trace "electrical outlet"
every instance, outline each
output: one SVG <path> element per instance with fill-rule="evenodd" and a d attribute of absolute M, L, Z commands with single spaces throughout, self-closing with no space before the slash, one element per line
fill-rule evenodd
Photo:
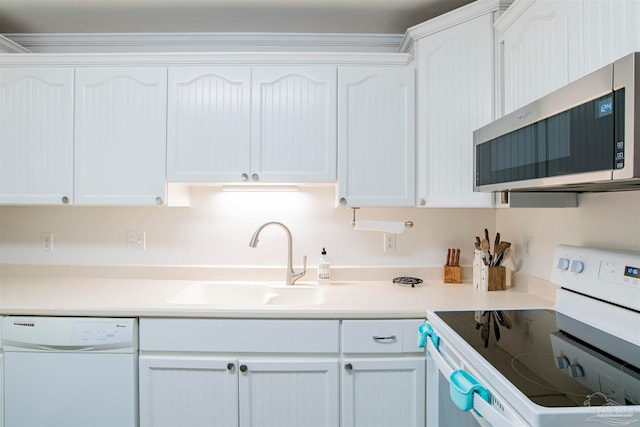
<path fill-rule="evenodd" d="M 40 238 L 41 236 L 41 250 L 49 252 L 53 251 L 53 233 L 51 232 L 42 232 Z"/>
<path fill-rule="evenodd" d="M 525 236 L 523 246 L 523 255 L 527 257 L 532 257 L 533 255 L 533 237 L 531 236 Z"/>
<path fill-rule="evenodd" d="M 390 233 L 383 233 L 383 236 L 384 252 L 395 251 L 396 249 L 396 234 Z"/>
<path fill-rule="evenodd" d="M 129 249 L 136 250 L 146 250 L 146 233 L 137 231 L 130 231 L 127 235 L 127 244 Z"/>

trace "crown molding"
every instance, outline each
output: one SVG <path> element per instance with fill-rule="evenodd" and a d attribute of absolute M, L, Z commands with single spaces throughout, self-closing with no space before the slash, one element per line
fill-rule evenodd
<path fill-rule="evenodd" d="M 477 0 L 473 2 L 454 10 L 412 27 L 407 30 L 400 44 L 398 52 L 410 52 L 415 42 L 420 39 L 470 20 L 480 16 L 498 11 L 503 11 L 510 7 L 514 0 Z"/>
<path fill-rule="evenodd" d="M 200 66 L 239 65 L 294 65 L 301 66 L 305 65 L 364 66 L 406 66 L 414 59 L 412 55 L 404 53 L 369 53 L 275 52 L 249 52 L 243 53 L 219 52 L 217 53 L 99 53 L 85 54 L 80 53 L 68 54 L 48 54 L 28 53 L 0 54 L 0 61 L 3 67 L 49 67 L 53 66 L 72 67 L 97 66 L 177 66 L 196 65 Z"/>
<path fill-rule="evenodd" d="M 29 53 L 30 51 L 19 44 L 6 37 L 0 35 L 0 53 Z"/>
<path fill-rule="evenodd" d="M 536 2 L 533 0 L 518 0 L 514 2 L 513 7 L 509 8 L 510 9 L 499 17 L 494 26 L 499 34 L 501 34 L 515 22 L 528 8 L 532 6 Z"/>
<path fill-rule="evenodd" d="M 290 52 L 369 52 L 386 53 L 397 52 L 403 36 L 399 34 L 390 34 L 286 33 L 76 33 L 72 34 L 4 34 L 7 38 L 35 53 L 79 53 L 182 52 L 269 52 L 279 51 Z"/>

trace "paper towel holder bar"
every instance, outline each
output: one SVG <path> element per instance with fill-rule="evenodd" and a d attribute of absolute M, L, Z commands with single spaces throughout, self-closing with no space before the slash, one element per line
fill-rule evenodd
<path fill-rule="evenodd" d="M 351 207 L 352 211 L 352 218 L 351 223 L 352 227 L 355 227 L 356 223 L 356 211 L 361 208 L 359 207 Z M 406 221 L 404 222 L 405 228 L 411 229 L 414 225 L 413 221 Z"/>

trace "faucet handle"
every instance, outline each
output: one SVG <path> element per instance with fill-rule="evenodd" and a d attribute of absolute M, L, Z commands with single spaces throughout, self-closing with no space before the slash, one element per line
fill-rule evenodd
<path fill-rule="evenodd" d="M 298 273 L 291 271 L 291 284 L 292 286 L 295 282 L 306 274 L 307 264 L 307 257 L 305 254 L 303 257 L 303 271 Z"/>

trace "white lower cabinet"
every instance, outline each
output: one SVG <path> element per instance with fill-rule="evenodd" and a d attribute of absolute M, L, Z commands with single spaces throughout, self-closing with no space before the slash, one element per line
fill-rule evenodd
<path fill-rule="evenodd" d="M 342 380 L 342 412 L 341 416 L 342 426 L 367 427 L 385 427 L 389 426 L 402 427 L 416 427 L 425 425 L 425 357 L 410 357 L 406 358 L 396 357 L 374 358 L 344 358 L 342 364 L 343 373 Z"/>
<path fill-rule="evenodd" d="M 313 359 L 273 357 L 245 358 L 173 355 L 165 356 L 142 355 L 140 359 L 140 422 L 142 426 L 190 427 L 209 426 L 216 427 L 239 426 L 337 426 L 338 412 L 338 359 Z"/>
<path fill-rule="evenodd" d="M 242 426 L 261 427 L 364 426 L 425 427 L 425 358 L 416 345 L 417 326 L 424 320 L 270 320 L 218 319 L 140 319 L 139 399 L 141 427 L 195 427 Z"/>
<path fill-rule="evenodd" d="M 417 346 L 416 339 L 418 326 L 423 323 L 424 319 L 412 319 L 408 320 L 346 320 L 342 322 L 341 401 L 341 427 L 425 427 L 426 360 L 424 355 Z"/>
<path fill-rule="evenodd" d="M 219 426 L 285 427 L 318 426 L 332 427 L 339 425 L 339 321 L 177 319 L 140 319 L 140 426 L 202 427 Z"/>
<path fill-rule="evenodd" d="M 237 364 L 233 359 L 204 356 L 174 355 L 155 356 L 145 355 L 139 359 L 140 383 L 140 425 L 161 427 L 198 426 L 238 426 L 238 389 Z"/>
<path fill-rule="evenodd" d="M 302 357 L 288 358 L 261 358 L 239 360 L 239 425 L 255 427 L 270 426 L 279 427 L 322 426 L 338 426 L 338 409 L 339 405 L 338 386 L 338 358 L 320 359 Z"/>

